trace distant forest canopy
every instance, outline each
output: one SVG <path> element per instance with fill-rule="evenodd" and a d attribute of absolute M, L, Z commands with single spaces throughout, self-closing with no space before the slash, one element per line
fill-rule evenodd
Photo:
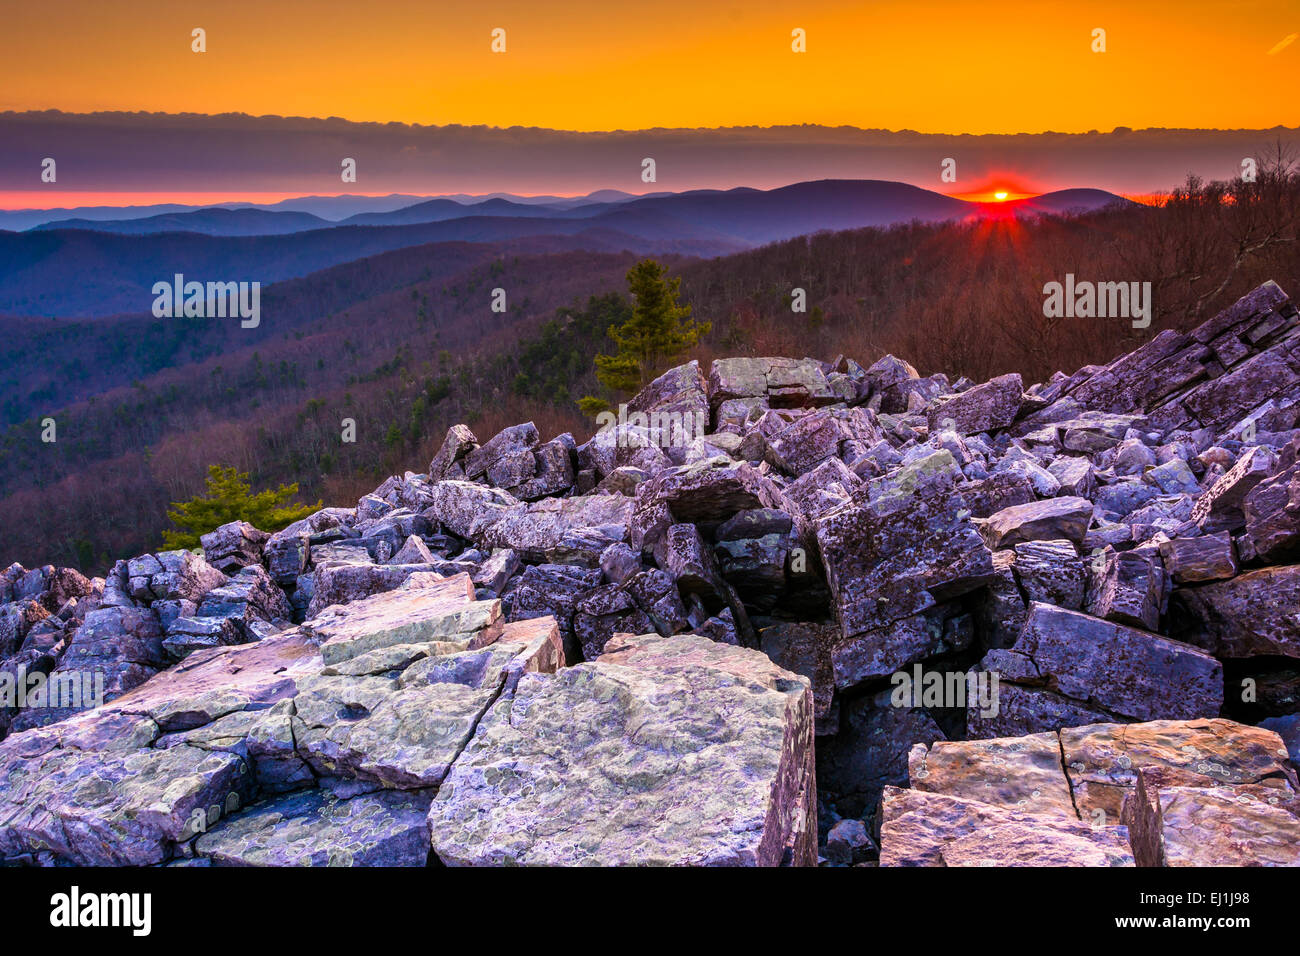
<path fill-rule="evenodd" d="M 160 548 L 169 504 L 202 493 L 210 464 L 249 472 L 254 490 L 297 482 L 301 500 L 349 506 L 392 473 L 424 470 L 450 425 L 466 421 L 483 440 L 505 425 L 533 420 L 545 438 L 567 430 L 582 442 L 595 427 L 575 404 L 582 395 L 602 393 L 592 360 L 616 348 L 606 330 L 628 317 L 625 274 L 642 257 L 630 252 L 583 252 L 567 237 L 558 246 L 536 239 L 494 244 L 442 243 L 392 251 L 275 285 L 264 292 L 262 327 L 243 331 L 236 322 L 131 318 L 90 322 L 0 318 L 0 535 L 6 563 L 66 565 L 101 574 L 114 559 Z M 887 352 L 903 357 L 925 374 L 939 371 L 980 381 L 1017 370 L 1028 384 L 1130 351 L 1167 328 L 1188 329 L 1269 278 L 1300 296 L 1300 174 L 1284 156 L 1262 168 L 1256 182 L 1189 183 L 1160 205 L 1115 207 L 1076 216 L 905 226 L 817 234 L 713 259 L 660 255 L 669 276 L 681 278 L 680 298 L 711 330 L 687 355 L 702 360 L 735 355 L 850 356 L 866 365 Z M 1154 314 L 1150 328 L 1136 329 L 1125 319 L 1044 318 L 1043 287 L 1070 274 L 1087 281 L 1152 282 Z M 507 311 L 490 311 L 494 288 L 506 289 Z M 45 417 L 56 420 L 57 442 L 40 441 Z M 344 418 L 355 420 L 355 444 L 340 441 Z M 795 289 L 806 290 L 807 311 L 790 308 Z"/>

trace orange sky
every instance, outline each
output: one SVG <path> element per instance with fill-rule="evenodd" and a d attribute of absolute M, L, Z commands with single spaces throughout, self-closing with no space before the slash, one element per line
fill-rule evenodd
<path fill-rule="evenodd" d="M 107 3 L 102 0 L 10 4 L 0 36 L 0 109 L 137 110 L 335 116 L 356 120 L 538 126 L 579 130 L 808 123 L 959 133 L 1109 130 L 1114 127 L 1262 128 L 1300 125 L 1300 103 L 1292 80 L 1300 70 L 1300 42 L 1284 40 L 1300 30 L 1300 5 L 1293 0 L 1222 2 L 894 2 L 739 2 L 584 0 L 446 4 L 417 0 L 350 2 L 339 0 L 153 0 Z M 190 52 L 190 30 L 199 25 L 208 31 L 208 53 Z M 507 53 L 489 52 L 491 28 L 507 29 Z M 790 52 L 790 30 L 806 29 L 808 53 Z M 1106 29 L 1108 52 L 1091 53 L 1091 30 Z"/>

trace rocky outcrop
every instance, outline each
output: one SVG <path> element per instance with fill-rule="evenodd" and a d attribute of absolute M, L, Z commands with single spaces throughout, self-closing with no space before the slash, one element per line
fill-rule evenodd
<path fill-rule="evenodd" d="M 243 645 L 199 651 L 103 707 L 0 741 L 0 861 L 141 866 L 183 859 L 210 865 L 425 865 L 429 862 L 521 862 L 807 864 L 816 860 L 812 695 L 808 681 L 773 665 L 764 655 L 692 635 L 624 637 L 596 662 L 566 668 L 558 627 L 549 617 L 505 625 L 498 600 L 477 600 L 469 577 L 424 575 L 401 588 L 332 607 L 301 627 Z M 662 821 L 654 834 L 641 826 L 646 819 Z"/>
<path fill-rule="evenodd" d="M 871 487 L 816 522 L 816 537 L 841 634 L 833 654 L 837 687 L 850 687 L 870 677 L 882 677 L 914 660 L 934 654 L 944 633 L 926 614 L 946 601 L 963 596 L 992 581 L 994 572 L 991 556 L 949 471 L 939 466 L 929 473 L 923 467 L 871 498 Z"/>
<path fill-rule="evenodd" d="M 238 572 L 242 568 L 261 563 L 263 550 L 270 536 L 244 521 L 235 521 L 222 526 L 201 538 L 204 555 L 208 563 L 220 571 L 229 574 Z"/>
<path fill-rule="evenodd" d="M 0 570 L 0 861 L 37 864 L 350 865 L 500 864 L 1169 865 L 1295 863 L 1295 757 L 1300 701 L 1300 476 L 1300 313 L 1271 282 L 1191 332 L 1164 331 L 1115 361 L 1029 386 L 1014 372 L 983 383 L 921 375 L 903 360 L 733 358 L 667 369 L 585 443 L 520 423 L 481 440 L 463 424 L 449 429 L 426 473 L 394 474 L 350 508 L 327 508 L 270 535 L 237 521 L 204 535 L 202 552 L 172 551 L 121 560 L 100 580 L 55 567 Z"/>
<path fill-rule="evenodd" d="M 1180 601 L 1199 621 L 1198 638 L 1207 642 L 1213 653 L 1223 658 L 1243 658 L 1264 655 L 1277 655 L 1295 658 L 1300 656 L 1300 571 L 1300 565 L 1259 569 L 1228 579 L 1180 591 Z"/>

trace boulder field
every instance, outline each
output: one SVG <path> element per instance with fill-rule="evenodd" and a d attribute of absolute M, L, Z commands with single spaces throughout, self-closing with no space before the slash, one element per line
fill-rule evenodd
<path fill-rule="evenodd" d="M 481 441 L 466 425 L 451 427 L 426 472 L 391 477 L 351 508 L 327 508 L 272 534 L 237 521 L 202 537 L 202 548 L 119 560 L 103 579 L 52 567 L 0 570 L 0 863 L 38 865 L 634 865 L 1125 866 L 1300 865 L 1300 313 L 1275 284 L 1267 283 L 1191 332 L 1161 331 L 1128 355 L 1028 386 L 1014 373 L 980 384 L 920 373 L 902 360 L 735 358 L 677 366 L 658 377 L 585 444 L 519 424 Z"/>

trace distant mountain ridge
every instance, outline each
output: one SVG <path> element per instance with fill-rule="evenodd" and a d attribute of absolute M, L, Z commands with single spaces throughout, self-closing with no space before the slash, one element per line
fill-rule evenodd
<path fill-rule="evenodd" d="M 928 212 L 940 210 L 958 215 L 988 204 L 975 203 L 906 184 L 880 180 L 839 180 L 827 179 L 764 190 L 742 187 L 726 190 L 697 190 L 679 193 L 659 192 L 639 196 L 608 188 L 579 197 L 525 196 L 503 193 L 475 196 L 463 194 L 430 197 L 396 194 L 387 197 L 341 196 L 304 196 L 272 204 L 226 203 L 200 207 L 170 204 L 156 206 L 0 211 L 0 230 L 86 229 L 123 234 L 194 232 L 212 235 L 277 235 L 334 225 L 406 225 L 485 215 L 537 218 L 596 217 L 622 206 L 729 211 L 740 206 L 741 197 L 767 196 L 775 204 L 793 199 L 824 202 L 830 218 L 843 215 L 849 226 L 821 225 L 817 228 L 850 228 L 906 219 L 909 211 L 926 220 Z M 1102 189 L 1074 188 L 1001 204 L 1007 208 L 1046 212 L 1085 211 L 1122 198 Z M 856 213 L 835 208 L 845 202 Z M 232 212 L 245 213 L 241 218 L 222 214 Z M 862 209 L 864 201 L 875 208 Z"/>
<path fill-rule="evenodd" d="M 54 223 L 23 233 L 0 232 L 0 315 L 94 317 L 148 310 L 152 285 L 179 272 L 201 280 L 277 282 L 385 251 L 435 242 L 495 242 L 541 236 L 586 237 L 586 249 L 715 256 L 817 232 L 996 216 L 1028 216 L 1094 209 L 1123 199 L 1101 190 L 1078 189 L 996 204 L 975 203 L 902 183 L 871 180 L 820 180 L 765 191 L 746 187 L 586 202 L 565 208 L 547 204 L 526 204 L 499 197 L 468 205 L 443 197 L 380 213 L 362 213 L 335 224 L 301 210 L 209 209 L 113 222 Z"/>
<path fill-rule="evenodd" d="M 165 233 L 197 233 L 222 236 L 251 236 L 280 235 L 332 227 L 336 224 L 306 212 L 288 211 L 271 211 L 254 208 L 233 209 L 215 207 L 122 220 L 97 221 L 81 218 L 57 221 L 36 226 L 31 231 L 67 230 L 71 229 L 113 233 L 124 235 L 141 235 Z"/>
<path fill-rule="evenodd" d="M 478 195 L 462 193 L 438 196 L 397 193 L 381 196 L 347 194 L 335 195 L 304 195 L 271 203 L 227 202 L 204 205 L 170 203 L 124 206 L 91 206 L 0 210 L 0 231 L 24 231 L 60 223 L 69 228 L 97 228 L 96 224 L 106 224 L 216 209 L 307 213 L 333 224 L 364 214 L 391 212 L 434 200 L 447 200 L 467 207 L 496 199 L 504 199 L 520 205 L 547 205 L 557 209 L 572 208 L 593 202 L 613 202 L 641 197 L 615 189 L 601 189 L 584 196 L 526 196 L 501 192 Z M 89 225 L 68 226 L 75 220 Z"/>

